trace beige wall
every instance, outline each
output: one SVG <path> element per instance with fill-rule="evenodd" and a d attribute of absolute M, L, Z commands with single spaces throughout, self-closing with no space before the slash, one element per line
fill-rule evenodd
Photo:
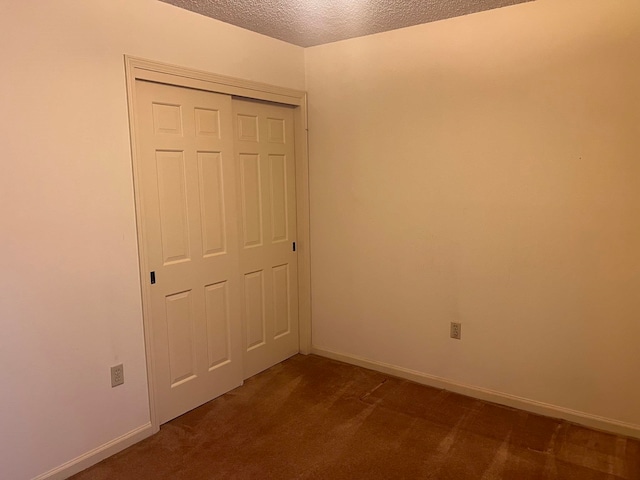
<path fill-rule="evenodd" d="M 640 327 L 640 7 L 639 1 L 541 0 L 526 4 L 305 50 L 309 94 L 313 319 L 313 342 L 316 348 L 384 363 L 463 384 L 619 422 L 640 433 L 639 349 Z M 462 341 L 448 339 L 450 321 L 462 321 Z"/>
<path fill-rule="evenodd" d="M 127 54 L 291 88 L 304 89 L 304 50 L 152 0 L 20 0 L 2 0 L 0 11 L 0 113 L 0 129 L 3 146 L 0 175 L 0 328 L 0 479 L 28 479 L 72 460 L 149 422 L 130 152 L 123 55 Z M 125 366 L 125 386 L 110 389 L 109 366 L 122 362 Z"/>

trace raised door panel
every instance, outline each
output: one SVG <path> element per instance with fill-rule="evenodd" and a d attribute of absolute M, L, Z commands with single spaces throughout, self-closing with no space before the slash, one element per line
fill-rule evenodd
<path fill-rule="evenodd" d="M 289 275 L 289 264 L 276 266 L 272 268 L 273 287 L 273 303 L 275 327 L 274 330 L 274 340 L 291 333 L 291 328 L 291 287 Z"/>
<path fill-rule="evenodd" d="M 165 104 L 154 102 L 152 104 L 154 134 L 161 134 L 182 135 L 183 131 L 182 124 L 182 110 L 181 105 L 169 104 Z"/>
<path fill-rule="evenodd" d="M 231 341 L 230 334 L 231 330 L 230 319 L 230 314 L 228 304 L 228 282 L 224 281 L 216 284 L 205 286 L 206 315 L 208 368 L 210 370 L 217 368 L 229 362 L 231 358 Z"/>
<path fill-rule="evenodd" d="M 199 186 L 200 195 L 203 253 L 205 257 L 226 253 L 227 238 L 225 214 L 227 207 L 225 203 L 223 166 L 221 152 L 198 152 Z"/>
<path fill-rule="evenodd" d="M 287 174 L 287 159 L 286 155 L 269 155 L 270 190 L 271 210 L 271 238 L 272 242 L 284 242 L 288 241 L 288 208 L 287 185 L 288 181 Z"/>
<path fill-rule="evenodd" d="M 159 214 L 163 263 L 167 265 L 177 262 L 188 261 L 190 256 L 189 221 L 187 217 L 187 208 L 186 185 L 184 151 L 163 151 L 155 151 L 156 161 L 157 185 Z"/>
<path fill-rule="evenodd" d="M 214 109 L 196 108 L 194 109 L 195 119 L 195 134 L 199 136 L 211 136 L 219 139 L 221 134 L 220 125 L 220 114 L 219 110 Z"/>
<path fill-rule="evenodd" d="M 246 335 L 246 349 L 251 350 L 257 348 L 265 344 L 265 330 L 266 326 L 265 321 L 265 313 L 264 276 L 262 271 L 248 273 L 244 275 L 244 307 Z"/>
<path fill-rule="evenodd" d="M 243 247 L 253 247 L 262 245 L 263 230 L 262 213 L 263 209 L 262 200 L 262 181 L 260 156 L 257 154 L 243 153 L 239 155 L 241 186 L 242 221 L 243 243 Z"/>
<path fill-rule="evenodd" d="M 171 295 L 165 297 L 167 333 L 170 377 L 171 387 L 175 387 L 195 377 L 197 371 L 195 330 L 191 292 L 187 291 Z"/>

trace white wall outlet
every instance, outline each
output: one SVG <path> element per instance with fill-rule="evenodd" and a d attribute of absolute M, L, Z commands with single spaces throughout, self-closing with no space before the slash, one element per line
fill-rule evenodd
<path fill-rule="evenodd" d="M 460 340 L 461 338 L 461 323 L 457 322 L 451 322 L 450 329 L 450 336 L 451 338 Z"/>
<path fill-rule="evenodd" d="M 124 372 L 123 363 L 115 366 L 111 367 L 111 384 L 112 388 L 124 384 Z"/>

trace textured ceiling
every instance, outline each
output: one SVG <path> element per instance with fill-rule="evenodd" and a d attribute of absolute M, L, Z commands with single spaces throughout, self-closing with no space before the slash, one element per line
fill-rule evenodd
<path fill-rule="evenodd" d="M 444 19 L 526 2 L 533 0 L 160 0 L 162 1 L 186 9 L 247 29 L 300 46 L 307 47 Z"/>

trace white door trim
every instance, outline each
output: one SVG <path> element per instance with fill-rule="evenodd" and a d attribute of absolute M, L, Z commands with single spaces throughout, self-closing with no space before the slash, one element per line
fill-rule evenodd
<path fill-rule="evenodd" d="M 311 312 L 309 206 L 307 114 L 307 96 L 306 92 L 259 83 L 166 64 L 125 55 L 125 66 L 131 145 L 140 273 L 145 347 L 146 351 L 148 386 L 151 422 L 155 433 L 160 429 L 155 406 L 154 363 L 152 343 L 152 328 L 149 311 L 151 294 L 150 295 L 149 269 L 146 264 L 145 233 L 140 226 L 144 217 L 144 208 L 140 200 L 139 169 L 135 129 L 136 121 L 135 80 L 143 80 L 260 100 L 271 101 L 296 107 L 294 111 L 297 219 L 298 285 L 298 300 L 300 343 L 300 353 L 307 354 L 311 352 Z"/>

